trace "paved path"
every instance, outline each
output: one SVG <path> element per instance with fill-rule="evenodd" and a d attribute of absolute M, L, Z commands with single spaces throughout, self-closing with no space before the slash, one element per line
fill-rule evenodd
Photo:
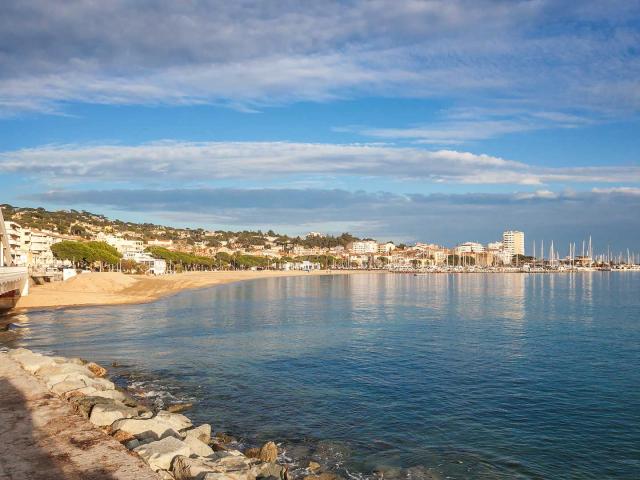
<path fill-rule="evenodd" d="M 0 480 L 158 480 L 158 476 L 139 458 L 131 454 L 115 440 L 96 428 L 82 417 L 72 412 L 67 402 L 54 395 L 34 376 L 26 372 L 4 353 L 0 353 Z"/>

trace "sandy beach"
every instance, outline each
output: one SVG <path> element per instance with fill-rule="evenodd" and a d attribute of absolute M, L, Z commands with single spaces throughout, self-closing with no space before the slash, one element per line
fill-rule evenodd
<path fill-rule="evenodd" d="M 29 296 L 19 298 L 14 311 L 32 309 L 55 308 L 74 306 L 130 304 L 151 302 L 157 299 L 183 290 L 201 288 L 234 282 L 254 279 L 285 276 L 344 274 L 358 273 L 354 271 L 330 271 L 323 270 L 310 272 L 298 271 L 238 271 L 192 272 L 154 277 L 142 275 L 127 275 L 120 273 L 92 273 L 82 274 L 66 281 L 30 287 Z"/>

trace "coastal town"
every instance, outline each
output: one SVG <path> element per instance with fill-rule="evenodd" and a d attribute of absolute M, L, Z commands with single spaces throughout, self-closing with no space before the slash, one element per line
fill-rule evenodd
<path fill-rule="evenodd" d="M 338 237 L 315 231 L 296 237 L 261 231 L 230 232 L 221 230 L 183 229 L 147 224 L 124 223 L 86 212 L 47 212 L 43 209 L 23 209 L 4 205 L 5 216 L 0 227 L 0 265 L 26 267 L 32 277 L 47 280 L 61 276 L 63 271 L 81 269 L 160 275 L 185 271 L 222 270 L 323 270 L 356 269 L 419 273 L 442 272 L 533 272 L 596 269 L 636 269 L 639 256 L 631 252 L 595 254 L 591 239 L 585 239 L 580 245 L 572 244 L 565 246 L 565 254 L 560 254 L 561 247 L 551 242 L 533 242 L 526 249 L 525 232 L 508 230 L 496 235 L 496 240 L 485 244 L 473 241 L 466 241 L 450 246 L 419 242 L 407 244 L 356 237 L 346 232 Z"/>

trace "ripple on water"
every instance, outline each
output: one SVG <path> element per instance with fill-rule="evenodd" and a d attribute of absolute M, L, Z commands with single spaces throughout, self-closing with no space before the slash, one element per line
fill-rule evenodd
<path fill-rule="evenodd" d="M 80 356 L 109 366 L 114 361 L 127 367 L 110 369 L 117 379 L 157 406 L 186 401 L 195 404 L 188 414 L 195 423 L 211 423 L 217 431 L 229 432 L 250 446 L 274 439 L 282 442 L 282 454 L 301 475 L 309 458 L 354 479 L 515 478 L 637 478 L 640 434 L 640 274 L 597 273 L 572 275 L 439 275 L 420 277 L 393 275 L 282 278 L 247 282 L 185 293 L 145 305 L 30 313 L 5 332 L 0 332 L 0 342 L 68 356 Z"/>

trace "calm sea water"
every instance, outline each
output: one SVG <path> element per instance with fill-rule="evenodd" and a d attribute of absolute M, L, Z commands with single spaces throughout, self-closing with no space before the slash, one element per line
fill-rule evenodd
<path fill-rule="evenodd" d="M 483 274 L 415 276 L 393 274 L 265 279 L 188 292 L 147 305 L 48 311 L 16 316 L 11 331 L 0 334 L 0 343 L 96 360 L 105 364 L 116 361 L 125 366 L 111 371 L 156 393 L 192 399 L 195 405 L 189 416 L 254 443 L 274 438 L 282 442 L 290 458 L 313 457 L 345 473 L 368 475 L 377 470 L 387 478 L 640 478 L 640 273 L 602 273 L 550 275 Z"/>

